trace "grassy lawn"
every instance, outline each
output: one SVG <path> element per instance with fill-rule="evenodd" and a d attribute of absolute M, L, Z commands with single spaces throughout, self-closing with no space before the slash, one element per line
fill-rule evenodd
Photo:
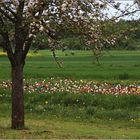
<path fill-rule="evenodd" d="M 49 77 L 59 77 L 64 78 L 69 77 L 79 79 L 85 79 L 106 80 L 130 80 L 132 81 L 139 80 L 140 73 L 139 68 L 140 70 L 140 52 L 138 51 L 114 51 L 104 52 L 103 58 L 102 56 L 100 60 L 100 65 L 92 63 L 96 61 L 94 57 L 90 51 L 75 51 L 75 53 L 73 57 L 70 52 L 70 51 L 67 52 L 68 56 L 64 56 L 66 55 L 60 51 L 57 52 L 57 57 L 58 55 L 61 62 L 62 60 L 63 64 L 63 68 L 59 68 L 54 60 L 51 56 L 51 55 L 50 51 L 40 51 L 36 54 L 33 54 L 31 51 L 27 59 L 24 72 L 25 73 L 25 77 L 26 79 L 35 78 L 35 79 L 39 78 L 46 79 Z M 0 74 L 1 78 L 0 79 L 9 79 L 10 75 L 10 67 L 9 63 L 5 57 L 1 55 L 0 58 Z"/>
<path fill-rule="evenodd" d="M 93 94 L 87 93 L 79 94 L 71 93 L 67 92 L 47 93 L 26 92 L 25 95 L 25 122 L 27 129 L 19 131 L 20 130 L 10 130 L 11 96 L 9 89 L 4 90 L 1 86 L 0 93 L 0 138 L 4 139 L 8 139 L 20 138 L 24 139 L 39 138 L 76 138 L 100 138 L 107 139 L 105 138 L 140 139 L 140 96 L 136 95 L 123 95 Z M 90 51 L 75 51 L 73 56 L 70 51 L 63 53 L 61 51 L 57 51 L 57 55 L 63 63 L 63 68 L 59 68 L 51 55 L 49 51 L 40 51 L 36 54 L 30 52 L 28 56 L 24 71 L 26 81 L 31 82 L 44 80 L 49 81 L 52 76 L 54 78 L 52 82 L 54 83 L 61 80 L 70 79 L 79 81 L 84 80 L 92 80 L 97 81 L 100 83 L 104 81 L 118 84 L 123 82 L 123 84 L 136 83 L 140 85 L 140 51 L 116 51 L 102 52 L 105 54 L 100 59 L 100 64 L 95 63 L 95 59 Z M 10 79 L 10 65 L 4 53 L 0 53 L 0 83 Z"/>
<path fill-rule="evenodd" d="M 90 123 L 81 122 L 58 119 L 43 117 L 38 118 L 33 116 L 27 116 L 26 119 L 26 125 L 28 126 L 27 129 L 19 131 L 20 130 L 11 130 L 9 127 L 10 123 L 9 118 L 0 117 L 0 138 L 4 139 L 5 138 L 9 139 L 8 138 L 12 139 L 19 138 L 26 139 L 26 138 L 30 139 L 35 138 L 42 138 L 40 139 L 47 138 L 55 138 L 59 139 L 63 138 L 67 139 L 78 138 L 76 139 L 83 138 L 85 139 L 90 138 L 90 139 L 97 138 L 115 138 L 120 139 L 118 138 L 128 139 L 126 138 L 133 139 L 139 139 L 140 135 L 139 131 L 140 127 L 136 126 L 137 125 L 132 122 L 122 121 L 109 121 L 95 120 L 94 122 Z"/>

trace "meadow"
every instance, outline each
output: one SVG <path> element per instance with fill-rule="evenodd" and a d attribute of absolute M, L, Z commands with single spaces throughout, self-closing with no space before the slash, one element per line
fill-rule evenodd
<path fill-rule="evenodd" d="M 99 65 L 96 61 L 96 60 L 91 51 L 74 51 L 74 55 L 71 54 L 71 51 L 66 51 L 68 52 L 63 53 L 60 51 L 56 52 L 56 56 L 57 55 L 59 60 L 63 63 L 63 68 L 59 68 L 52 56 L 50 51 L 38 51 L 40 52 L 34 54 L 33 52 L 30 52 L 26 62 L 25 69 L 24 74 L 25 72 L 25 78 L 28 79 L 33 78 L 37 79 L 38 78 L 45 79 L 51 77 L 57 77 L 72 78 L 85 79 L 106 80 L 139 80 L 140 70 L 139 72 L 140 64 L 140 52 L 138 51 L 107 51 L 103 52 L 103 56 L 100 58 Z M 1 52 L 0 59 L 0 73 L 1 77 L 0 79 L 9 79 L 10 75 L 10 65 L 6 57 Z"/>
<path fill-rule="evenodd" d="M 11 98 L 10 91 L 11 87 L 10 78 L 10 65 L 5 53 L 0 52 L 0 138 L 123 138 L 140 139 L 139 128 L 140 130 L 140 55 L 140 51 L 128 51 L 124 50 L 116 51 L 104 51 L 98 64 L 91 51 L 73 51 L 75 52 L 68 51 L 64 52 L 58 51 L 56 53 L 60 62 L 63 63 L 63 68 L 59 68 L 53 57 L 51 55 L 50 51 L 46 50 L 35 53 L 30 50 L 26 63 L 24 71 L 25 91 L 25 101 L 26 125 L 27 129 L 21 131 L 11 130 L 10 127 L 10 118 Z M 113 90 L 104 89 L 104 85 L 111 88 Z"/>

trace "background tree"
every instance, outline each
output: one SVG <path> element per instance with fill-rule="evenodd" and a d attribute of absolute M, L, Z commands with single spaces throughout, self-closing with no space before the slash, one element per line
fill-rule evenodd
<path fill-rule="evenodd" d="M 111 44 L 115 43 L 116 37 L 115 35 L 106 36 L 103 32 L 104 32 L 105 20 L 111 21 L 112 23 L 122 16 L 130 14 L 128 11 L 124 11 L 119 17 L 115 18 L 107 19 L 107 15 L 104 12 L 108 4 L 108 1 L 102 0 L 93 1 L 93 0 L 59 0 L 0 0 L 0 33 L 3 38 L 5 45 L 4 46 L 11 64 L 12 82 L 12 122 L 11 127 L 14 129 L 24 128 L 24 106 L 23 83 L 23 70 L 25 63 L 25 59 L 33 41 L 35 40 L 38 33 L 44 33 L 48 39 L 49 46 L 51 50 L 54 57 L 55 57 L 55 48 L 59 45 L 59 41 L 64 34 L 64 31 L 69 29 L 75 35 L 80 35 L 84 43 L 92 49 L 97 51 L 96 56 L 103 46 L 103 42 L 107 42 L 107 43 Z M 114 8 L 118 9 L 119 5 L 118 7 L 115 2 L 111 4 Z M 133 13 L 138 11 L 134 10 Z M 10 29 L 8 28 L 12 29 L 12 34 Z"/>

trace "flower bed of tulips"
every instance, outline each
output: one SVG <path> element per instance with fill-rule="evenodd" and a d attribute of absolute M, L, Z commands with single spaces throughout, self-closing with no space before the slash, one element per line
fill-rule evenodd
<path fill-rule="evenodd" d="M 126 85 L 127 84 L 113 84 L 105 82 L 102 83 L 94 81 L 80 80 L 62 79 L 58 79 L 50 78 L 49 80 L 45 81 L 46 80 L 35 82 L 24 82 L 24 90 L 28 93 L 33 93 L 31 92 L 40 93 L 56 93 L 60 92 L 77 93 L 84 93 L 101 94 L 105 94 L 122 95 L 131 94 L 140 95 L 140 87 L 139 85 L 135 83 Z M 11 84 L 12 85 L 10 81 L 2 81 L 4 82 L 0 83 L 0 88 L 4 89 L 8 89 L 11 88 Z"/>

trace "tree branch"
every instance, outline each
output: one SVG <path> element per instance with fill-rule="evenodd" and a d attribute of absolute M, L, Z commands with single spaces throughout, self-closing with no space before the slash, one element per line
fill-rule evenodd
<path fill-rule="evenodd" d="M 4 47 L 7 53 L 7 54 L 12 66 L 15 66 L 16 64 L 16 63 L 12 49 L 12 46 L 11 48 L 9 37 L 8 32 L 4 32 L 1 30 L 0 29 L 0 34 L 1 34 L 4 40 Z"/>
<path fill-rule="evenodd" d="M 63 67 L 62 62 L 59 61 L 57 56 L 56 55 L 54 48 L 51 48 L 51 51 L 55 61 L 60 69 L 61 68 Z"/>
<path fill-rule="evenodd" d="M 22 61 L 24 61 L 30 48 L 33 38 L 29 38 L 25 41 L 24 48 L 22 57 Z"/>
<path fill-rule="evenodd" d="M 1 16 L 0 18 L 0 22 L 2 25 L 3 26 L 4 26 L 4 22 Z"/>
<path fill-rule="evenodd" d="M 116 17 L 115 19 L 117 19 L 121 17 L 125 16 L 136 13 L 136 12 L 140 12 L 140 9 L 139 9 L 125 13 L 121 14 L 121 15 Z"/>
<path fill-rule="evenodd" d="M 17 17 L 19 18 L 18 21 L 20 19 L 21 21 L 23 17 L 23 13 L 25 0 L 20 0 L 19 3 L 17 10 Z"/>
<path fill-rule="evenodd" d="M 14 19 L 6 12 L 0 8 L 0 13 L 6 17 L 7 18 L 14 23 L 15 23 L 15 19 Z"/>
<path fill-rule="evenodd" d="M 16 18 L 17 18 L 17 16 L 15 12 L 13 11 L 8 7 L 4 4 L 3 3 L 3 7 L 7 10 Z"/>

